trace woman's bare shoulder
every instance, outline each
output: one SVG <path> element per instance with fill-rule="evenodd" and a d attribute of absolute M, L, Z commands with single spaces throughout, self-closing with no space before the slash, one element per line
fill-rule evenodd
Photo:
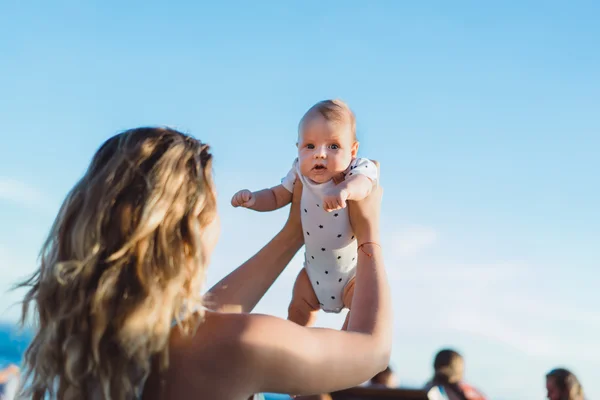
<path fill-rule="evenodd" d="M 171 335 L 170 350 L 173 355 L 177 355 L 184 358 L 189 362 L 193 362 L 196 358 L 200 361 L 205 361 L 207 354 L 211 355 L 214 354 L 220 357 L 227 355 L 232 356 L 236 349 L 241 337 L 249 324 L 248 314 L 234 313 L 227 313 L 208 311 L 204 314 L 204 318 L 193 335 L 183 335 L 179 330 L 177 326 L 174 327 Z"/>
<path fill-rule="evenodd" d="M 168 384 L 171 388 L 170 393 L 187 388 L 191 394 L 202 387 L 205 392 L 211 392 L 214 399 L 221 398 L 245 398 L 253 393 L 265 392 L 294 393 L 300 394 L 328 392 L 355 385 L 366 380 L 387 366 L 390 357 L 384 350 L 378 351 L 370 335 L 319 328 L 313 329 L 302 327 L 290 321 L 272 316 L 257 314 L 208 312 L 194 336 L 181 336 L 176 328 L 173 333 L 170 346 L 170 366 Z M 373 367 L 365 369 L 364 362 L 357 354 L 371 354 Z M 335 363 L 340 367 L 331 369 L 331 362 Z"/>
<path fill-rule="evenodd" d="M 278 359 L 277 355 L 283 353 L 296 353 L 293 344 L 306 348 L 305 340 L 300 340 L 303 335 L 298 336 L 299 331 L 308 331 L 286 320 L 272 316 L 259 314 L 235 313 L 207 312 L 195 335 L 191 336 L 182 336 L 176 328 L 171 336 L 170 351 L 171 364 L 178 364 L 177 369 L 196 370 L 196 376 L 205 376 L 218 381 L 221 377 L 235 375 L 237 384 L 243 386 L 256 384 L 257 378 L 272 370 L 271 363 L 265 363 L 263 359 Z M 299 339 L 294 342 L 293 338 Z"/>
<path fill-rule="evenodd" d="M 250 391 L 242 369 L 248 364 L 244 360 L 240 337 L 241 339 L 249 318 L 247 314 L 242 314 L 207 312 L 194 335 L 183 335 L 177 326 L 173 327 L 170 337 L 169 350 L 169 366 L 160 380 L 158 374 L 151 374 L 144 390 L 144 400 L 161 400 L 169 398 L 187 398 L 191 392 L 195 394 L 192 398 L 197 398 L 200 393 L 206 398 L 216 399 L 244 397 Z M 166 384 L 159 390 L 161 380 Z M 236 380 L 231 380 L 230 376 L 236 376 Z M 161 395 L 157 394 L 162 391 Z"/>

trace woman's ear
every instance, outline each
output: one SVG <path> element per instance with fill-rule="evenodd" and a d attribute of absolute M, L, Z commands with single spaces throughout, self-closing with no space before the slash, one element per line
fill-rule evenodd
<path fill-rule="evenodd" d="M 352 158 L 356 158 L 358 152 L 359 146 L 359 142 L 357 141 L 355 141 L 352 146 L 351 151 Z"/>

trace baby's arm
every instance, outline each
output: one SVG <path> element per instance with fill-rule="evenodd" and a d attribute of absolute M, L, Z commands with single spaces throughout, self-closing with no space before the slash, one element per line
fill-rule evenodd
<path fill-rule="evenodd" d="M 273 211 L 283 207 L 291 202 L 292 197 L 292 193 L 286 189 L 283 185 L 277 185 L 277 186 L 253 192 L 245 189 L 237 192 L 233 197 L 231 202 L 233 207 L 238 207 L 240 206 L 262 212 Z"/>
<path fill-rule="evenodd" d="M 340 190 L 347 192 L 347 200 L 359 201 L 365 198 L 370 194 L 373 187 L 374 183 L 370 178 L 364 175 L 357 175 L 349 178 L 340 183 Z"/>
<path fill-rule="evenodd" d="M 343 178 L 336 179 L 336 185 L 324 194 L 324 201 L 323 209 L 327 211 L 332 211 L 346 207 L 346 201 L 350 200 L 355 201 L 359 201 L 367 197 L 378 183 L 379 177 L 378 166 L 372 161 L 364 158 L 360 158 L 353 161 L 351 165 L 345 173 Z"/>
<path fill-rule="evenodd" d="M 247 190 L 241 190 L 234 195 L 231 202 L 234 207 L 240 206 L 252 209 L 259 212 L 273 211 L 283 207 L 290 203 L 292 199 L 293 190 L 296 179 L 297 158 L 285 177 L 281 179 L 281 184 L 270 188 L 254 192 Z"/>
<path fill-rule="evenodd" d="M 378 167 L 373 161 L 363 158 L 359 158 L 352 163 L 345 176 L 345 180 L 340 183 L 340 189 L 346 191 L 347 195 L 347 200 L 359 201 L 367 197 L 371 192 L 374 186 L 377 185 L 379 178 Z"/>
<path fill-rule="evenodd" d="M 346 179 L 324 193 L 323 198 L 323 209 L 328 212 L 337 210 L 346 207 L 346 202 L 349 200 L 359 201 L 367 197 L 375 183 L 365 175 L 357 175 Z"/>

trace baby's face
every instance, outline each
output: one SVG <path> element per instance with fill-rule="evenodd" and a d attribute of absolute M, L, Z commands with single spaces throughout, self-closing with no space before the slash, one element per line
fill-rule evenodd
<path fill-rule="evenodd" d="M 328 122 L 325 118 L 318 116 L 304 123 L 299 133 L 298 148 L 298 156 L 301 173 L 306 177 L 317 183 L 325 183 L 348 168 L 352 159 L 356 157 L 359 143 L 354 140 L 349 126 L 347 125 Z"/>

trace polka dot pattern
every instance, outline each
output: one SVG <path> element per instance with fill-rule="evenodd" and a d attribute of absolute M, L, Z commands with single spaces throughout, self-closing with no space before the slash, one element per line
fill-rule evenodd
<path fill-rule="evenodd" d="M 316 183 L 301 175 L 298 163 L 295 161 L 293 168 L 282 181 L 282 185 L 290 191 L 296 179 L 301 179 L 303 186 L 301 205 L 301 217 L 304 228 L 305 254 L 305 267 L 322 309 L 327 312 L 339 312 L 343 307 L 343 290 L 355 274 L 357 255 L 357 243 L 350 224 L 347 208 L 329 212 L 324 210 L 323 199 L 324 192 L 335 185 L 332 181 L 321 184 Z M 353 161 L 344 174 L 345 180 L 360 174 L 376 180 L 376 166 L 367 159 L 361 158 Z"/>
<path fill-rule="evenodd" d="M 304 231 L 307 244 L 306 266 L 311 271 L 310 275 L 321 306 L 325 311 L 336 310 L 343 306 L 341 305 L 343 290 L 346 284 L 354 275 L 354 266 L 356 258 L 356 245 L 353 234 L 349 228 L 349 222 L 346 210 L 339 210 L 335 212 L 326 212 L 317 202 L 312 202 L 304 209 L 303 224 L 310 225 L 305 222 L 317 220 L 312 225 L 316 229 Z M 315 250 L 315 244 L 328 244 L 325 246 L 318 246 Z"/>

